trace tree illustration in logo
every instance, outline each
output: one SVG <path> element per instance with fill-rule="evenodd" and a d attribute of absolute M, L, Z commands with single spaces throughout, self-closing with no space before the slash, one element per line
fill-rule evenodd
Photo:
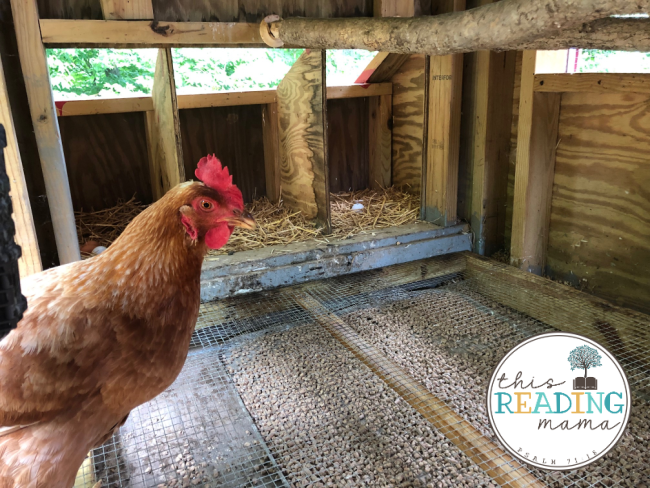
<path fill-rule="evenodd" d="M 568 358 L 572 371 L 578 369 L 584 369 L 584 377 L 576 377 L 573 382 L 573 390 L 582 390 L 586 389 L 593 390 L 597 390 L 597 379 L 593 377 L 587 377 L 588 369 L 602 366 L 601 361 L 601 357 L 596 349 L 586 345 L 582 345 L 572 350 Z"/>

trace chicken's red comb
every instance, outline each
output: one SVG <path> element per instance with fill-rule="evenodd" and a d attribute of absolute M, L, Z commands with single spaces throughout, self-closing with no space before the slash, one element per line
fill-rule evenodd
<path fill-rule="evenodd" d="M 228 168 L 222 165 L 219 159 L 213 154 L 202 158 L 198 163 L 195 173 L 196 177 L 209 187 L 215 190 L 225 190 L 232 186 L 232 177 L 229 173 Z"/>

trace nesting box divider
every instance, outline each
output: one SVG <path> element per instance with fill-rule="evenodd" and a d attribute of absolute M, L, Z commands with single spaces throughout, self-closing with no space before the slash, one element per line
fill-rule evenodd
<path fill-rule="evenodd" d="M 326 104 L 325 50 L 306 50 L 294 64 L 277 88 L 277 98 L 280 147 L 280 180 L 282 188 L 282 197 L 288 207 L 301 211 L 306 218 L 315 220 L 317 224 L 329 231 L 331 224 L 329 197 L 329 179 L 327 157 Z"/>
<path fill-rule="evenodd" d="M 280 178 L 280 147 L 278 121 L 278 106 L 277 102 L 262 105 L 263 140 L 264 148 L 264 160 L 266 184 L 266 196 L 272 203 L 277 203 L 280 198 L 281 187 Z"/>

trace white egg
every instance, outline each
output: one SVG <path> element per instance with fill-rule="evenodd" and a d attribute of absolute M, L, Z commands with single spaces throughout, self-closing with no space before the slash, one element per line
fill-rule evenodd
<path fill-rule="evenodd" d="M 93 249 L 92 254 L 98 255 L 99 254 L 103 252 L 107 249 L 105 246 L 98 246 Z"/>

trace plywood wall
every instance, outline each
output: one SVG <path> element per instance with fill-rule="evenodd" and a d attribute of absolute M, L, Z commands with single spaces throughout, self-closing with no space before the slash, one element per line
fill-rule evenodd
<path fill-rule="evenodd" d="M 198 160 L 210 153 L 214 153 L 230 170 L 234 182 L 242 192 L 245 202 L 251 202 L 254 198 L 264 196 L 266 192 L 261 105 L 222 107 L 180 110 L 180 120 L 186 178 L 195 179 L 194 173 Z"/>
<path fill-rule="evenodd" d="M 101 210 L 115 205 L 118 200 L 127 201 L 134 196 L 143 203 L 152 203 L 152 196 L 143 112 L 93 115 L 58 118 L 73 202 L 74 210 Z"/>
<path fill-rule="evenodd" d="M 622 305 L 650 312 L 650 99 L 647 95 L 612 93 L 603 94 L 587 93 L 565 93 L 562 97 L 559 132 L 559 143 L 556 160 L 548 251 L 548 275 L 583 286 L 588 291 Z"/>
<path fill-rule="evenodd" d="M 328 151 L 330 191 L 336 192 L 365 189 L 369 184 L 369 132 L 369 115 L 368 98 L 358 98 L 354 99 L 341 99 L 331 100 L 327 102 L 328 133 L 327 137 Z"/>

